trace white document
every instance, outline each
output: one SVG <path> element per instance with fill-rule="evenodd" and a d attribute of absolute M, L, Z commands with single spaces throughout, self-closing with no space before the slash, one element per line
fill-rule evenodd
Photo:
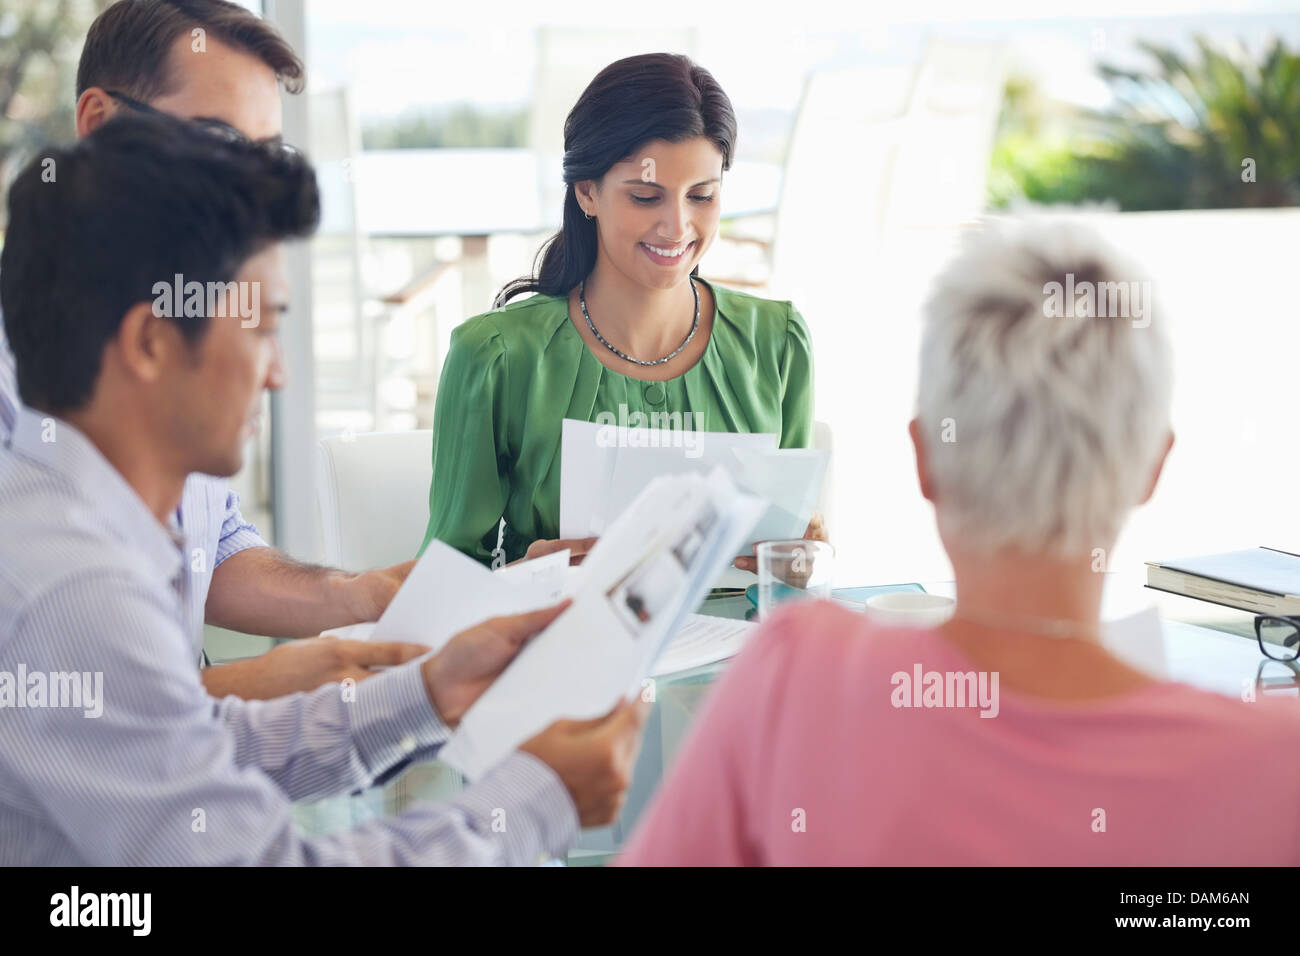
<path fill-rule="evenodd" d="M 1103 621 L 1100 634 L 1103 647 L 1133 668 L 1159 679 L 1168 679 L 1168 673 L 1162 624 L 1158 611 L 1154 606 L 1120 618 Z"/>
<path fill-rule="evenodd" d="M 521 562 L 494 572 L 436 540 L 422 556 L 380 620 L 333 628 L 322 632 L 322 636 L 351 640 L 406 641 L 439 648 L 455 634 L 490 617 L 518 613 L 555 604 L 575 587 L 581 568 L 568 566 L 570 552 L 566 549 L 541 558 Z M 517 606 L 523 610 L 486 610 Z M 457 584 L 464 589 L 447 596 Z M 462 624 L 480 610 L 482 615 Z"/>
<path fill-rule="evenodd" d="M 493 572 L 498 587 L 502 582 L 513 588 L 530 590 L 552 603 L 557 602 L 572 589 L 580 572 L 580 566 L 570 567 L 570 551 L 565 549 L 546 556 L 529 560 L 523 560 Z"/>
<path fill-rule="evenodd" d="M 733 474 L 736 463 L 731 448 L 777 449 L 776 434 L 736 434 L 615 426 L 566 419 L 562 422 L 560 517 L 560 537 L 579 538 L 600 534 L 636 497 L 658 475 L 690 473 L 707 474 L 720 465 Z"/>
<path fill-rule="evenodd" d="M 493 572 L 442 542 L 434 540 L 429 545 L 378 622 L 334 629 L 325 634 L 347 639 L 412 642 L 440 649 L 452 636 L 491 617 L 518 614 L 553 605 L 563 597 L 571 582 L 568 549 Z"/>
<path fill-rule="evenodd" d="M 321 636 L 349 640 L 371 640 L 378 622 L 364 622 L 356 624 L 329 629 L 322 632 Z"/>
<path fill-rule="evenodd" d="M 611 521 L 657 476 L 668 474 L 708 474 L 718 467 L 724 468 L 739 489 L 767 501 L 768 508 L 748 541 L 801 538 L 815 509 L 829 458 L 824 450 L 778 449 L 777 434 L 742 434 L 603 425 L 566 419 L 562 426 L 560 516 L 560 537 L 584 537 L 602 534 Z"/>
<path fill-rule="evenodd" d="M 753 532 L 753 541 L 798 539 L 803 537 L 816 506 L 825 476 L 829 457 L 827 452 L 813 449 L 755 449 L 736 446 L 729 450 L 736 463 L 730 474 L 742 490 L 768 502 L 768 509 Z"/>
<path fill-rule="evenodd" d="M 652 676 L 661 676 L 679 672 L 729 659 L 737 655 L 758 626 L 755 622 L 721 618 L 696 613 L 688 616 L 684 625 L 673 637 L 653 667 Z"/>
<path fill-rule="evenodd" d="M 620 698 L 639 691 L 672 634 L 676 634 L 691 609 L 698 606 L 719 570 L 729 563 L 766 506 L 759 500 L 740 492 L 720 468 L 707 477 L 694 475 L 662 476 L 653 480 L 609 527 L 585 559 L 571 607 L 523 648 L 519 655 L 465 715 L 455 734 L 441 751 L 439 758 L 472 779 L 479 777 L 529 738 L 556 720 L 593 718 L 609 711 Z"/>

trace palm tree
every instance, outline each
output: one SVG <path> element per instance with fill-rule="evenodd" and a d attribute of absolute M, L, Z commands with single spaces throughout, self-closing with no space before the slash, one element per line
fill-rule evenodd
<path fill-rule="evenodd" d="M 1184 207 L 1268 207 L 1300 204 L 1300 55 L 1289 52 L 1278 38 L 1258 61 L 1250 59 L 1240 47 L 1217 50 L 1203 37 L 1194 38 L 1199 58 L 1185 58 L 1172 50 L 1146 42 L 1139 46 L 1157 62 L 1156 73 L 1144 73 L 1103 65 L 1099 71 L 1111 87 L 1119 105 L 1109 114 L 1114 152 L 1093 160 L 1114 175 L 1157 186 L 1158 194 L 1174 187 L 1184 198 Z"/>
<path fill-rule="evenodd" d="M 1145 42 L 1138 45 L 1155 63 L 1152 71 L 1127 70 L 1104 64 L 1098 68 L 1114 94 L 1115 105 L 1103 112 L 1051 109 L 1019 78 L 1009 83 L 990 178 L 990 202 L 1000 208 L 1020 196 L 1042 203 L 1114 203 L 1124 210 L 1283 206 L 1300 205 L 1300 58 L 1276 39 L 1259 59 L 1251 59 L 1240 45 L 1218 50 L 1202 37 L 1195 37 L 1195 56 L 1185 57 L 1172 49 Z"/>

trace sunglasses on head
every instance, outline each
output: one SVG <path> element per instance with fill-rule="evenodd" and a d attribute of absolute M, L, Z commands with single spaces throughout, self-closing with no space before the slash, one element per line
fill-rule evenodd
<path fill-rule="evenodd" d="M 294 148 L 285 143 L 278 135 L 258 140 L 253 140 L 228 123 L 215 118 L 201 117 L 186 121 L 228 142 L 250 142 L 275 148 L 288 152 L 297 152 Z M 163 111 L 123 93 L 113 90 L 104 90 L 110 97 L 133 111 L 148 115 L 169 115 Z"/>

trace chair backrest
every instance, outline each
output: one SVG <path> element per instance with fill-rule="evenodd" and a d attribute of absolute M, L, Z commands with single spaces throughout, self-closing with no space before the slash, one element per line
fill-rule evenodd
<path fill-rule="evenodd" d="M 388 566 L 414 557 L 423 541 L 428 522 L 428 510 L 431 476 L 432 433 L 429 429 L 403 432 L 357 434 L 323 440 L 319 443 L 317 490 L 325 562 L 329 565 L 355 571 Z"/>
<path fill-rule="evenodd" d="M 869 261 L 883 229 L 901 128 L 918 72 L 916 66 L 892 64 L 816 71 L 807 78 L 786 155 L 776 219 L 770 288 L 781 297 L 796 298 L 809 316 L 816 314 L 805 292 L 805 275 L 817 275 L 819 285 L 828 276 L 851 276 L 862 261 Z M 845 189 L 845 170 L 852 172 L 853 188 Z"/>
<path fill-rule="evenodd" d="M 544 215 L 550 215 L 555 226 L 560 224 L 565 189 L 561 178 L 565 119 L 583 91 L 603 68 L 615 61 L 633 55 L 652 52 L 670 52 L 695 57 L 698 44 L 698 29 L 671 25 L 662 28 L 649 25 L 627 28 L 576 27 L 567 25 L 539 27 L 536 32 L 536 64 L 527 134 L 528 147 L 539 156 L 539 198 Z"/>
<path fill-rule="evenodd" d="M 933 38 L 927 45 L 911 99 L 889 193 L 886 228 L 947 226 L 975 218 L 985 207 L 987 177 L 1004 90 L 1006 58 L 1001 42 Z"/>

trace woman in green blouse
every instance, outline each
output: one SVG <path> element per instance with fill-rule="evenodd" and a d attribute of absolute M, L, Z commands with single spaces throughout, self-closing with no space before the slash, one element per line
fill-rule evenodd
<path fill-rule="evenodd" d="M 453 332 L 436 402 L 430 518 L 423 548 L 437 538 L 485 563 L 503 563 L 555 549 L 559 525 L 560 447 L 563 418 L 593 421 L 603 412 L 621 421 L 655 413 L 686 413 L 702 431 L 776 432 L 782 447 L 808 447 L 812 436 L 812 355 L 808 328 L 791 303 L 767 300 L 713 285 L 697 277 L 698 263 L 718 233 L 723 173 L 731 164 L 737 127 L 730 102 L 711 75 L 682 55 L 651 54 L 622 59 L 603 70 L 582 94 L 565 123 L 563 229 L 541 250 L 538 274 L 509 283 L 498 296 L 495 310 L 467 320 Z M 514 295 L 538 293 L 511 303 Z"/>

